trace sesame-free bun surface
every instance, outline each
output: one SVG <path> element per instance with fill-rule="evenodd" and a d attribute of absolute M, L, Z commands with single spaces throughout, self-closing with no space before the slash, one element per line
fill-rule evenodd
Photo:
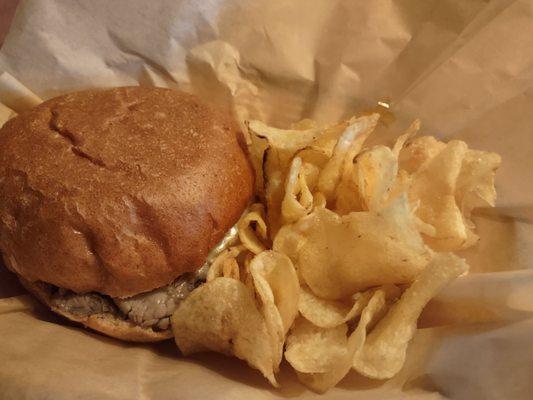
<path fill-rule="evenodd" d="M 205 106 L 195 97 L 175 90 L 156 88 L 125 87 L 78 92 L 51 99 L 7 122 L 0 131 L 0 250 L 8 267 L 28 282 L 41 281 L 77 292 L 99 292 L 114 297 L 126 297 L 166 285 L 185 272 L 195 270 L 202 265 L 208 252 L 238 219 L 252 196 L 253 174 L 245 153 L 240 132 L 229 116 Z"/>

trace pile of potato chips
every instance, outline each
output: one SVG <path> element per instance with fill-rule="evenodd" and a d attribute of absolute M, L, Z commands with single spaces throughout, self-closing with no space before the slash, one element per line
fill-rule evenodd
<path fill-rule="evenodd" d="M 415 137 L 420 125 L 417 120 L 389 147 L 381 145 L 365 148 L 365 141 L 375 129 L 379 114 L 359 116 L 334 126 L 320 127 L 306 119 L 287 130 L 276 129 L 257 121 L 248 124 L 251 140 L 250 153 L 256 172 L 257 203 L 239 220 L 239 241 L 215 259 L 205 283 L 182 302 L 172 319 L 176 343 L 183 354 L 209 350 L 236 356 L 260 371 L 276 387 L 275 375 L 283 358 L 294 368 L 303 384 L 318 392 L 324 392 L 335 385 L 352 369 L 369 378 L 387 379 L 399 372 L 405 360 L 407 346 L 414 334 L 418 318 L 425 305 L 445 285 L 468 270 L 467 262 L 451 253 L 474 245 L 478 239 L 470 215 L 474 207 L 495 205 L 494 174 L 501 160 L 497 154 L 468 149 L 464 142 L 455 140 L 445 144 L 430 136 Z"/>

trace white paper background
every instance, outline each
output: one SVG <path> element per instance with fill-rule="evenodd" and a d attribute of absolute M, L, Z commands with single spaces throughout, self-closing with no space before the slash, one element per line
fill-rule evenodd
<path fill-rule="evenodd" d="M 330 122 L 375 105 L 378 100 L 390 100 L 397 120 L 381 134 L 393 134 L 415 116 L 421 117 L 425 133 L 465 139 L 472 147 L 499 152 L 504 160 L 497 179 L 499 198 L 497 210 L 480 210 L 476 217 L 482 239 L 479 246 L 465 253 L 475 273 L 456 282 L 428 307 L 421 321 L 421 327 L 438 326 L 419 330 L 409 351 L 408 363 L 399 376 L 388 382 L 369 381 L 351 373 L 327 398 L 530 399 L 533 388 L 533 273 L 530 269 L 533 256 L 533 161 L 533 1 L 424 1 L 247 1 L 225 0 L 193 1 L 111 1 L 37 0 L 22 2 L 0 55 L 0 69 L 9 72 L 43 98 L 81 88 L 137 84 L 179 87 L 222 107 L 230 107 L 240 120 L 257 117 L 280 126 L 307 117 Z M 239 362 L 213 354 L 181 359 L 171 343 L 152 346 L 127 345 L 63 325 L 25 298 L 0 300 L 0 397 L 4 399 L 70 399 L 74 398 L 115 399 L 168 399 L 181 398 L 266 399 L 280 396 L 310 398 L 317 396 L 299 385 L 289 367 L 282 368 L 280 392 L 269 388 L 259 375 Z"/>

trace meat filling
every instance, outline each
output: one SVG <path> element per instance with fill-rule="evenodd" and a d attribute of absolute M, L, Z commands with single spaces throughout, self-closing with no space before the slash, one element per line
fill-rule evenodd
<path fill-rule="evenodd" d="M 204 264 L 196 273 L 183 275 L 168 285 L 151 291 L 126 298 L 113 298 L 97 293 L 77 293 L 59 288 L 52 294 L 52 305 L 61 310 L 84 317 L 95 314 L 110 313 L 130 321 L 139 326 L 156 330 L 167 330 L 170 326 L 170 317 L 183 299 L 193 290 L 205 281 L 209 267 L 217 256 L 225 249 L 234 243 L 238 234 L 236 226 L 233 226 L 218 245 L 210 251 Z"/>

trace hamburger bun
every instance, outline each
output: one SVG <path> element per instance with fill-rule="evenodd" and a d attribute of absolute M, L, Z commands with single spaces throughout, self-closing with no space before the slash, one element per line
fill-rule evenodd
<path fill-rule="evenodd" d="M 247 158 L 242 134 L 230 116 L 206 106 L 194 96 L 170 89 L 135 87 L 80 91 L 51 99 L 7 122 L 0 131 L 0 249 L 7 267 L 18 275 L 26 287 L 47 305 L 51 304 L 38 283 L 42 282 L 79 293 L 95 292 L 114 297 L 127 297 L 165 286 L 183 274 L 197 270 L 204 262 L 209 251 L 236 222 L 247 206 L 253 193 L 253 172 Z M 93 316 L 82 320 L 62 313 L 68 318 L 110 335 L 131 340 L 158 340 L 169 333 L 153 332 L 147 336 L 127 321 L 114 321 Z"/>

